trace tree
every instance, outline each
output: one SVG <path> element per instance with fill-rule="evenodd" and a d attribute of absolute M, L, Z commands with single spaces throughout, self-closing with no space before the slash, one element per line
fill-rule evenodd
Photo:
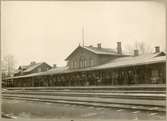
<path fill-rule="evenodd" d="M 135 49 L 136 49 L 140 52 L 138 53 L 141 54 L 151 53 L 151 51 L 150 46 L 146 45 L 146 43 L 142 42 L 144 41 L 138 42 L 136 41 L 133 46 L 133 47 L 129 45 L 128 44 L 125 51 L 130 54 L 133 54 Z"/>
<path fill-rule="evenodd" d="M 126 52 L 129 54 L 134 55 L 134 50 L 136 50 L 137 49 L 139 53 L 137 54 L 141 55 L 144 54 L 151 53 L 151 51 L 150 46 L 149 46 L 145 43 L 141 41 L 142 42 L 137 42 L 137 41 L 132 45 L 134 46 L 126 45 L 128 46 L 124 48 L 126 48 Z M 126 76 L 129 76 L 131 82 L 130 83 L 136 84 L 140 83 L 140 78 L 139 78 L 138 70 L 136 66 L 132 66 L 131 69 L 130 74 Z M 140 71 L 139 73 L 141 73 L 144 71 Z"/>
<path fill-rule="evenodd" d="M 4 57 L 2 61 L 1 59 L 1 64 L 2 78 L 9 77 L 13 76 L 13 75 L 15 71 L 15 66 L 16 62 L 13 55 L 7 55 L 5 56 Z"/>

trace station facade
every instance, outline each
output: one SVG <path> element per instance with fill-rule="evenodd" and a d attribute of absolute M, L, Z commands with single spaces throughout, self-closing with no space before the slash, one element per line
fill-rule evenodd
<path fill-rule="evenodd" d="M 159 47 L 155 47 L 155 51 L 152 53 L 140 55 L 138 50 L 134 50 L 134 55 L 127 55 L 122 52 L 121 42 L 118 42 L 116 48 L 117 49 L 103 48 L 99 42 L 96 47 L 90 46 L 79 46 L 66 58 L 67 64 L 65 67 L 58 67 L 52 68 L 46 63 L 46 71 L 38 72 L 40 71 L 34 73 L 33 71 L 27 74 L 17 75 L 13 77 L 4 79 L 2 83 L 4 87 L 31 87 L 54 86 L 91 86 L 118 85 L 146 84 L 166 84 L 166 53 L 161 51 Z M 36 70 L 36 67 L 32 68 Z"/>

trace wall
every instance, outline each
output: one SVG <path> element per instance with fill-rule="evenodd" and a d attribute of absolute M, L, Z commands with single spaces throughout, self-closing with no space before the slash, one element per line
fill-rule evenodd
<path fill-rule="evenodd" d="M 70 58 L 69 57 L 68 64 L 67 64 L 70 68 L 71 69 L 75 69 L 84 68 L 80 66 L 80 61 L 85 60 L 87 61 L 82 63 L 85 63 L 86 66 L 83 67 L 90 67 L 100 65 L 106 63 L 111 60 L 117 58 L 121 56 L 111 55 L 98 55 L 94 53 L 80 47 L 81 48 L 79 48 L 75 51 L 74 52 Z"/>
<path fill-rule="evenodd" d="M 74 55 L 70 57 L 68 63 L 68 67 L 69 65 L 70 69 L 75 69 L 82 68 L 80 63 L 82 60 L 86 60 L 86 65 L 85 63 L 86 66 L 84 67 L 96 66 L 98 63 L 98 56 L 95 54 L 89 51 L 82 48 L 78 48 L 73 54 Z M 92 59 L 94 64 L 90 64 L 90 59 L 91 61 Z M 73 66 L 74 65 L 76 66 Z"/>

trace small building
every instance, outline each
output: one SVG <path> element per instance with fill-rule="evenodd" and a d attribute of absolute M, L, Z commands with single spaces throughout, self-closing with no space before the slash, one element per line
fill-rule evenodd
<path fill-rule="evenodd" d="M 19 66 L 18 70 L 15 72 L 14 76 L 20 76 L 34 73 L 43 72 L 47 71 L 52 68 L 51 66 L 44 62 L 37 63 L 34 61 L 29 64 L 30 65 Z"/>

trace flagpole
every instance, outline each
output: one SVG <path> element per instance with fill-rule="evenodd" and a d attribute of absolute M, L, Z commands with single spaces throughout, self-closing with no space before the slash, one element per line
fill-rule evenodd
<path fill-rule="evenodd" d="M 82 26 L 82 36 L 83 48 L 84 46 L 84 26 Z"/>

